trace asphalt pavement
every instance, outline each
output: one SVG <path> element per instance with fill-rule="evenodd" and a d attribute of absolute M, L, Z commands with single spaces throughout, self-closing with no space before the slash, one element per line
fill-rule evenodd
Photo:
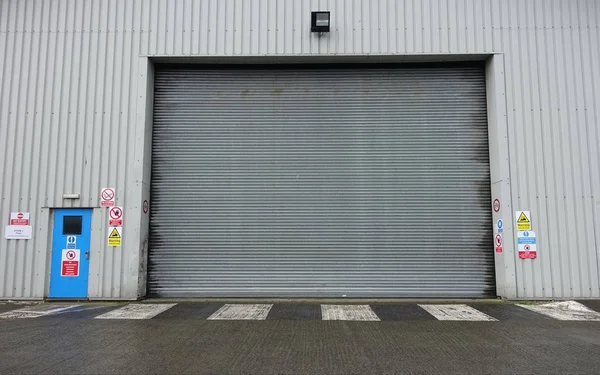
<path fill-rule="evenodd" d="M 0 374 L 40 373 L 49 374 L 368 374 L 391 373 L 452 374 L 600 374 L 600 304 L 597 300 L 542 308 L 532 305 L 469 303 L 448 305 L 406 304 L 331 305 L 326 303 L 227 304 L 222 302 L 137 303 L 133 304 L 76 303 L 31 305 L 0 303 Z M 557 316 L 552 309 L 560 310 Z"/>

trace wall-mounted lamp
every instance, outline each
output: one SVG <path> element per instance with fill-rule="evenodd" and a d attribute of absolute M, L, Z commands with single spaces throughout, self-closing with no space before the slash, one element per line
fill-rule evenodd
<path fill-rule="evenodd" d="M 80 198 L 80 194 L 63 194 L 63 199 L 78 199 Z"/>
<path fill-rule="evenodd" d="M 311 14 L 311 32 L 317 32 L 322 33 L 330 31 L 330 11 L 312 11 Z"/>

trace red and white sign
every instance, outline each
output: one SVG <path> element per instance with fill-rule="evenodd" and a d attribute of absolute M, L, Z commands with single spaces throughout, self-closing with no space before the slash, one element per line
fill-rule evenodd
<path fill-rule="evenodd" d="M 143 213 L 147 214 L 149 210 L 149 204 L 148 200 L 144 200 L 143 203 L 143 207 L 142 205 L 143 211 Z"/>
<path fill-rule="evenodd" d="M 103 207 L 111 207 L 115 205 L 115 189 L 113 188 L 103 188 L 100 195 L 101 199 L 100 204 Z"/>
<path fill-rule="evenodd" d="M 109 226 L 122 226 L 123 221 L 122 216 L 123 218 L 123 212 L 122 207 L 118 206 L 113 206 L 109 211 Z"/>
<path fill-rule="evenodd" d="M 20 226 L 21 225 L 25 226 L 30 225 L 29 223 L 30 215 L 27 211 L 27 213 L 21 212 L 11 212 L 10 219 L 10 225 Z"/>
<path fill-rule="evenodd" d="M 80 250 L 76 249 L 62 249 L 61 272 L 61 276 L 70 277 L 75 277 L 79 276 L 80 254 Z"/>
<path fill-rule="evenodd" d="M 500 234 L 496 234 L 495 239 L 495 251 L 499 253 L 503 252 L 502 235 Z"/>
<path fill-rule="evenodd" d="M 535 232 L 531 231 L 518 231 L 517 234 L 517 238 L 518 254 L 520 259 L 537 259 L 537 241 Z"/>
<path fill-rule="evenodd" d="M 493 202 L 493 208 L 494 212 L 499 212 L 501 207 L 500 202 L 500 200 L 496 198 Z"/>

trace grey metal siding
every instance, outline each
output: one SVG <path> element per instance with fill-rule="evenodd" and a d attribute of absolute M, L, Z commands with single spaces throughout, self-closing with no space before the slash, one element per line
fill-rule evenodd
<path fill-rule="evenodd" d="M 271 67 L 251 70 L 172 69 L 158 70 L 155 83 L 149 283 L 151 294 L 164 297 L 213 296 L 483 297 L 495 293 L 491 236 L 490 186 L 484 67 L 455 66 L 396 68 L 299 69 Z"/>

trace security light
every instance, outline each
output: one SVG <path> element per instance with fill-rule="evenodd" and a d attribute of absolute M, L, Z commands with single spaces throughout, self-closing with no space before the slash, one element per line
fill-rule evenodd
<path fill-rule="evenodd" d="M 311 14 L 311 32 L 317 32 L 321 33 L 330 31 L 330 11 L 313 11 Z"/>

